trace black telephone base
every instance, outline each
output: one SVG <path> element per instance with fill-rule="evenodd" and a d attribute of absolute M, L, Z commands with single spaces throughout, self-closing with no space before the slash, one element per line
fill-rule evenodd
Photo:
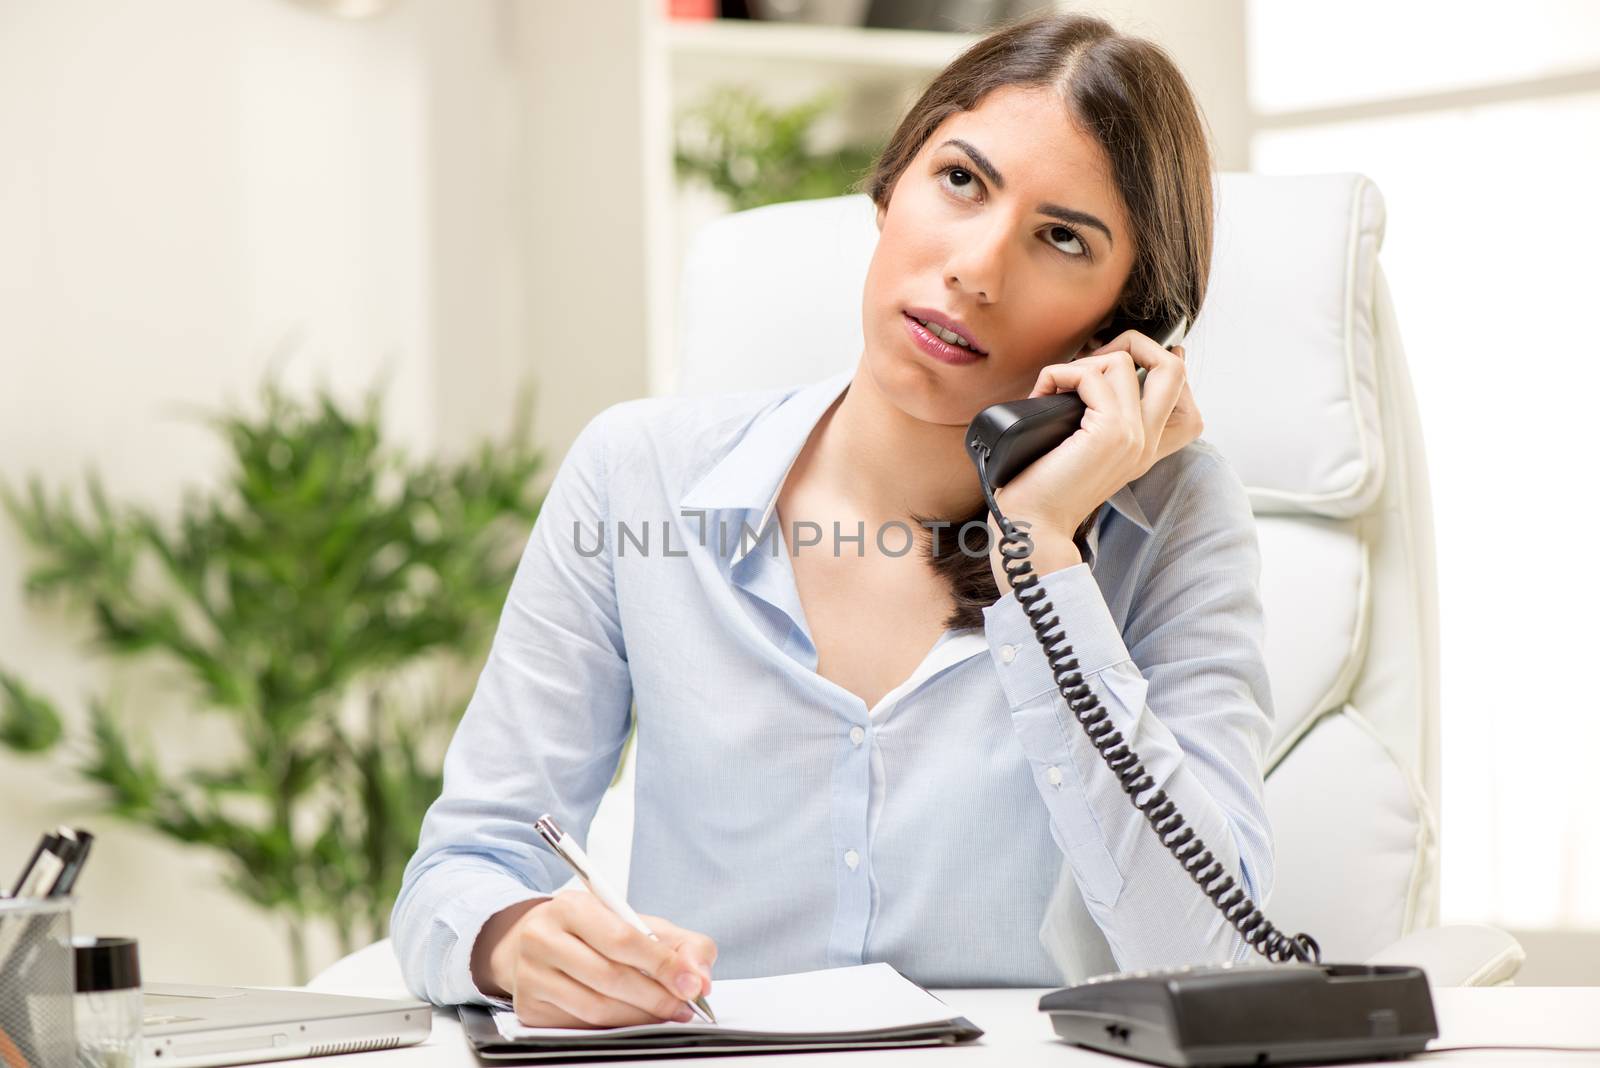
<path fill-rule="evenodd" d="M 1207 965 L 1102 976 L 1044 995 L 1038 1008 L 1049 1014 L 1057 1035 L 1073 1044 L 1150 1063 L 1174 1066 L 1304 1065 L 1356 1060 L 1397 1059 L 1423 1050 L 1438 1034 L 1429 987 L 1422 969 L 1409 966 L 1287 962 Z"/>

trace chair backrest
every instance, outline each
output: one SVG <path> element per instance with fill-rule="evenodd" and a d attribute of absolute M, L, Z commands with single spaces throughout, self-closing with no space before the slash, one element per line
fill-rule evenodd
<path fill-rule="evenodd" d="M 1438 686 L 1437 618 L 1431 506 L 1417 411 L 1378 255 L 1385 224 L 1384 202 L 1373 182 L 1358 174 L 1275 177 L 1226 172 L 1218 176 L 1216 241 L 1208 299 L 1185 343 L 1193 392 L 1206 421 L 1205 438 L 1226 456 L 1250 492 L 1264 558 L 1261 582 L 1276 723 L 1267 763 L 1267 796 L 1276 844 L 1275 884 L 1265 911 L 1282 930 L 1311 932 L 1329 960 L 1359 960 L 1437 918 Z M 877 234 L 870 199 L 858 195 L 774 205 L 721 217 L 698 230 L 685 256 L 680 283 L 677 349 L 680 393 L 725 392 L 810 382 L 856 363 L 862 348 L 861 293 Z"/>

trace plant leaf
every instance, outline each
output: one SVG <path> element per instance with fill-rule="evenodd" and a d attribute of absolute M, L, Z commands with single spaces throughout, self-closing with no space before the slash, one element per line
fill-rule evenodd
<path fill-rule="evenodd" d="M 61 718 L 52 704 L 45 698 L 27 688 L 16 676 L 0 669 L 0 739 L 0 743 L 21 753 L 43 753 L 54 747 L 62 737 Z"/>

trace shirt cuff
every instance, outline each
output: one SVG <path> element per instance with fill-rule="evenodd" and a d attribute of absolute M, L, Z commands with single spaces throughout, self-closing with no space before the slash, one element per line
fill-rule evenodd
<path fill-rule="evenodd" d="M 1054 615 L 1059 622 L 1052 629 L 1060 631 L 1072 650 L 1067 658 L 1079 661 L 1077 671 L 1087 678 L 1114 664 L 1132 659 L 1088 563 L 1080 563 L 1048 573 L 1039 580 L 1050 607 L 1045 616 Z M 1011 709 L 1018 710 L 1045 694 L 1059 692 L 1048 661 L 1020 602 L 1013 590 L 984 609 L 985 633 L 1001 683 Z"/>
<path fill-rule="evenodd" d="M 487 920 L 502 910 L 520 902 L 547 899 L 552 895 L 535 892 L 514 878 L 505 875 L 493 876 L 484 875 L 474 879 L 471 889 L 457 897 L 441 918 L 456 936 L 444 960 L 443 988 L 446 1004 L 487 1004 L 509 1007 L 509 1001 L 486 994 L 474 982 L 471 971 L 472 952 L 477 939 Z"/>

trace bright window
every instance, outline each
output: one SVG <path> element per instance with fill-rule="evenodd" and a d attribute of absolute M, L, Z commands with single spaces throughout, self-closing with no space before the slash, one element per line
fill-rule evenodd
<path fill-rule="evenodd" d="M 1391 0 L 1342 0 L 1338 3 L 1305 3 L 1300 0 L 1252 0 L 1247 17 L 1250 99 L 1257 112 L 1271 113 L 1503 84 L 1600 68 L 1600 5 L 1590 0 L 1524 0 L 1513 6 L 1494 0 L 1452 0 L 1447 4 L 1395 3 Z"/>
<path fill-rule="evenodd" d="M 1389 220 L 1380 260 L 1390 284 L 1423 425 L 1435 509 L 1441 613 L 1442 922 L 1482 921 L 1515 928 L 1600 926 L 1600 827 L 1593 793 L 1600 755 L 1600 696 L 1590 678 L 1600 586 L 1594 531 L 1600 356 L 1592 314 L 1600 288 L 1600 92 L 1558 92 L 1479 104 L 1259 131 L 1253 140 L 1253 170 L 1264 173 L 1358 171 L 1372 178 L 1385 196 Z M 1473 2 L 1421 11 L 1363 1 L 1332 8 L 1260 2 L 1251 7 L 1254 95 L 1263 110 L 1320 108 L 1386 93 L 1420 94 L 1537 75 L 1586 59 L 1600 69 L 1600 5 L 1545 2 L 1509 8 Z"/>

